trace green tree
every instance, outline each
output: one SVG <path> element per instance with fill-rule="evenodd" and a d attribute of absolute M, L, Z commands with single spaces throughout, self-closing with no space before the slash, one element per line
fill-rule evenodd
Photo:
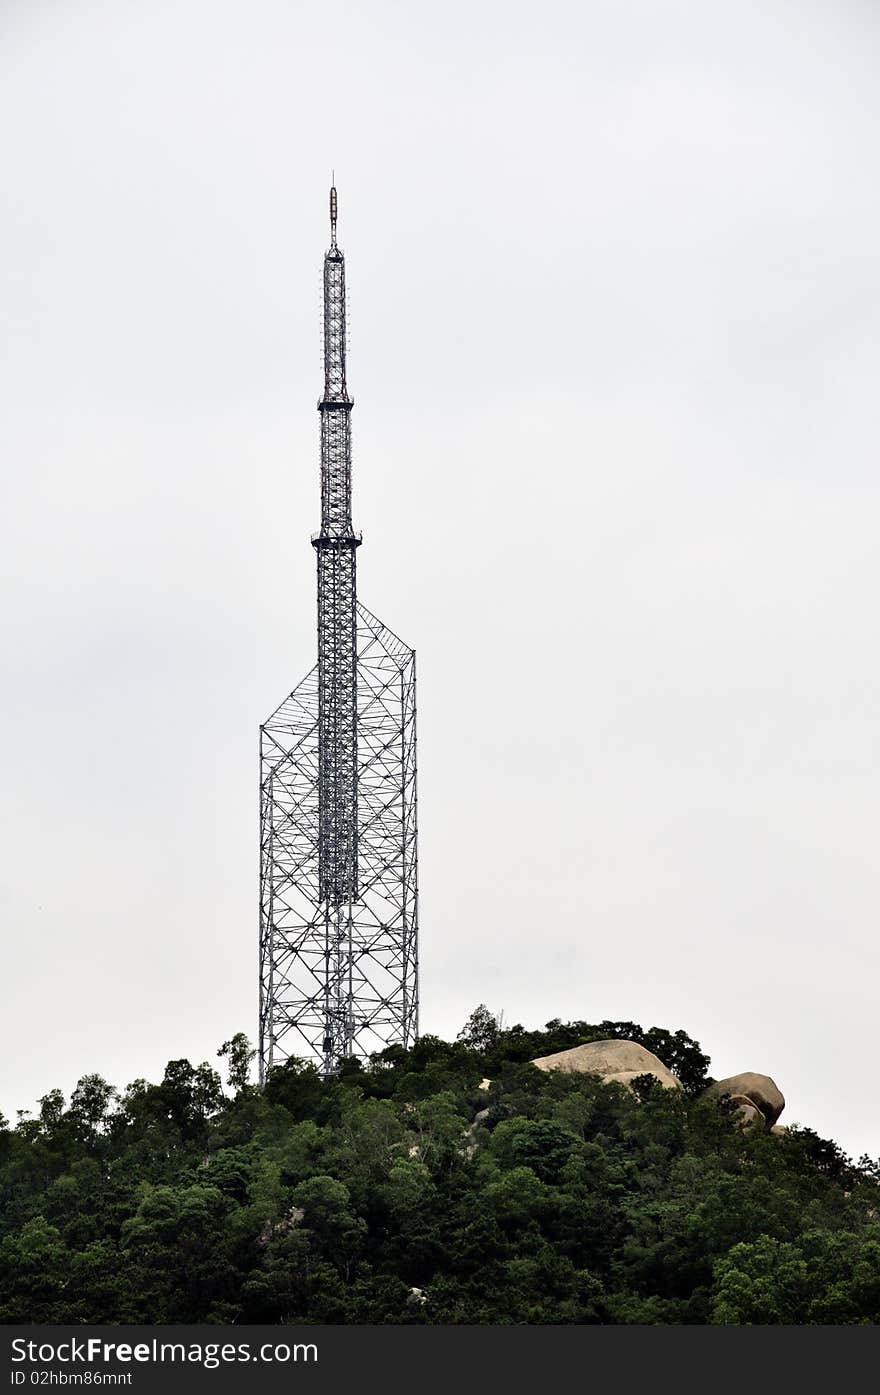
<path fill-rule="evenodd" d="M 500 1028 L 497 1019 L 484 1004 L 479 1004 L 469 1017 L 458 1035 L 457 1040 L 469 1049 L 482 1052 L 491 1049 L 498 1040 Z"/>
<path fill-rule="evenodd" d="M 118 1091 L 98 1074 L 89 1074 L 80 1079 L 71 1097 L 69 1116 L 80 1138 L 91 1141 L 104 1131 L 108 1124 L 111 1107 L 118 1097 Z M 60 1092 L 54 1091 L 43 1099 L 54 1099 Z"/>
<path fill-rule="evenodd" d="M 230 1039 L 222 1044 L 217 1053 L 219 1057 L 227 1057 L 227 1084 L 238 1096 L 245 1091 L 249 1083 L 251 1063 L 257 1054 L 244 1033 L 238 1032 Z"/>
<path fill-rule="evenodd" d="M 797 1324 L 804 1321 L 810 1286 L 807 1264 L 799 1247 L 762 1234 L 755 1242 L 735 1245 L 728 1254 L 719 1259 L 714 1266 L 714 1294 L 712 1304 L 712 1320 L 716 1325 Z"/>

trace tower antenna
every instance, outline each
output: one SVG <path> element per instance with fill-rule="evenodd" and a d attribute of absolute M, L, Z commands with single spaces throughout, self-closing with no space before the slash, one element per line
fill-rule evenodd
<path fill-rule="evenodd" d="M 349 1057 L 364 1058 L 391 1045 L 411 1046 L 419 1032 L 415 653 L 357 599 L 356 559 L 362 536 L 353 530 L 351 479 L 351 400 L 347 384 L 345 261 L 336 241 L 337 199 L 334 177 L 330 195 L 331 245 L 323 269 L 324 389 L 318 404 L 321 426 L 321 527 L 312 537 L 317 563 L 317 664 L 263 724 L 260 735 L 260 1080 L 289 1057 L 306 1058 L 329 1076 Z"/>

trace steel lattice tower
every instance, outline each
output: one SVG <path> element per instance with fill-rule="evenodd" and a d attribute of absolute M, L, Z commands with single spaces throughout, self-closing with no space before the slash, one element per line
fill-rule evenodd
<path fill-rule="evenodd" d="M 312 539 L 317 561 L 318 663 L 260 728 L 260 1077 L 289 1057 L 305 1058 L 330 1075 L 346 1056 L 365 1057 L 392 1044 L 411 1045 L 418 1033 L 416 750 L 415 653 L 357 601 L 356 562 L 361 536 L 353 531 L 351 512 L 351 399 L 347 389 L 345 260 L 336 240 L 337 198 L 335 187 L 330 192 L 331 245 L 323 261 L 324 392 L 320 401 L 321 529 Z"/>

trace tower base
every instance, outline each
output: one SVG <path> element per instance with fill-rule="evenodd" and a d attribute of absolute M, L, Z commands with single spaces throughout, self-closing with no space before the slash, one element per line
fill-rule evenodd
<path fill-rule="evenodd" d="M 364 1058 L 391 1045 L 411 1046 L 418 1034 L 418 922 L 416 784 L 416 688 L 414 652 L 358 602 L 357 609 L 357 899 L 345 902 L 321 901 L 319 866 L 319 710 L 317 665 L 260 728 L 260 1002 L 259 1065 L 261 1082 L 272 1067 L 296 1057 L 331 1075 L 346 1056 Z"/>

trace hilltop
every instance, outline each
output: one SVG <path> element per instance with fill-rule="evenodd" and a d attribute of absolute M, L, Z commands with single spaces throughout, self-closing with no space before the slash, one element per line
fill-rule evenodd
<path fill-rule="evenodd" d="M 137 1080 L 120 1095 L 97 1074 L 82 1079 L 68 1103 L 54 1090 L 41 1099 L 39 1117 L 0 1130 L 0 1318 L 3 1322 L 436 1323 L 862 1324 L 880 1321 L 880 1164 L 849 1160 L 835 1144 L 802 1127 L 774 1133 L 750 1126 L 735 1102 L 706 1095 L 709 1059 L 687 1034 L 630 1023 L 550 1022 L 542 1032 L 499 1026 L 481 1007 L 454 1043 L 424 1036 L 411 1051 L 392 1047 L 364 1066 L 352 1060 L 329 1082 L 298 1061 L 276 1068 L 262 1091 L 249 1082 L 250 1047 L 240 1034 L 223 1045 L 229 1094 L 212 1065 L 171 1061 L 160 1084 Z M 658 1057 L 683 1087 L 667 1089 L 647 1073 L 623 1083 L 588 1074 L 537 1069 L 532 1060 L 608 1038 L 636 1042 Z"/>

